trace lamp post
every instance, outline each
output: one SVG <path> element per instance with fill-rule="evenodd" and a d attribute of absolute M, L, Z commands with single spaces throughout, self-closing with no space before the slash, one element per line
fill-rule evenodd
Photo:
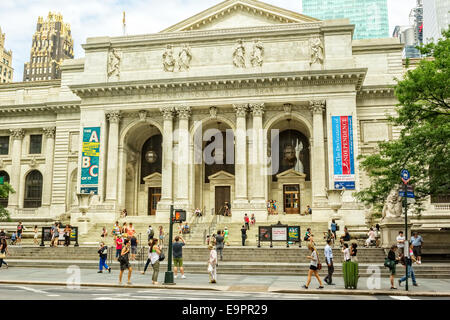
<path fill-rule="evenodd" d="M 173 213 L 174 209 L 172 204 L 170 207 L 170 215 L 169 232 L 169 236 L 168 257 L 168 268 L 166 272 L 165 273 L 165 277 L 164 284 L 167 285 L 174 285 L 174 278 L 172 268 L 172 254 L 173 246 L 172 248 L 173 228 Z"/>

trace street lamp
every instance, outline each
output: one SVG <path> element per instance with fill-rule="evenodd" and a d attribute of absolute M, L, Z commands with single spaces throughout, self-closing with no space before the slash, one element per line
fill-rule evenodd
<path fill-rule="evenodd" d="M 172 248 L 173 228 L 173 213 L 174 209 L 172 204 L 170 207 L 170 213 L 169 232 L 169 236 L 168 257 L 168 268 L 166 272 L 165 273 L 165 277 L 164 284 L 167 285 L 175 285 L 174 280 L 174 278 L 172 268 L 172 254 L 173 246 Z"/>

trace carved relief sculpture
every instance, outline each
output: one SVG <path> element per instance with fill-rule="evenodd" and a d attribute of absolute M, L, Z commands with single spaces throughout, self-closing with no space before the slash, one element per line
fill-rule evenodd
<path fill-rule="evenodd" d="M 311 56 L 310 65 L 311 65 L 318 62 L 318 63 L 323 64 L 324 54 L 324 50 L 323 45 L 320 39 L 318 38 L 314 38 L 316 39 L 310 39 L 310 44 Z"/>
<path fill-rule="evenodd" d="M 387 217 L 388 218 L 393 217 L 397 218 L 401 216 L 402 212 L 402 203 L 399 197 L 397 189 L 393 189 L 388 196 L 385 204 L 382 211 L 382 215 L 383 219 Z"/>
<path fill-rule="evenodd" d="M 190 66 L 190 63 L 192 59 L 192 54 L 189 45 L 185 44 L 181 50 L 178 55 L 178 67 L 179 71 L 186 70 L 184 71 L 188 71 Z"/>
<path fill-rule="evenodd" d="M 173 55 L 173 49 L 172 45 L 169 44 L 163 54 L 163 65 L 164 71 L 169 72 L 174 72 L 175 68 L 176 61 Z"/>
<path fill-rule="evenodd" d="M 210 106 L 209 113 L 210 111 L 210 116 L 212 119 L 216 119 L 217 117 L 217 107 L 213 106 L 211 108 Z"/>
<path fill-rule="evenodd" d="M 294 170 L 301 173 L 304 173 L 304 167 L 300 159 L 302 158 L 301 155 L 301 153 L 303 149 L 303 144 L 300 140 L 300 143 L 298 140 L 296 141 L 295 154 L 297 159 Z"/>
<path fill-rule="evenodd" d="M 263 61 L 264 49 L 262 42 L 260 40 L 256 40 L 253 45 L 253 50 L 251 56 L 251 62 L 253 67 L 260 67 L 263 65 Z"/>
<path fill-rule="evenodd" d="M 233 53 L 233 63 L 235 67 L 240 68 L 245 68 L 245 48 L 243 44 L 242 40 L 238 40 Z"/>
<path fill-rule="evenodd" d="M 109 52 L 108 61 L 108 77 L 110 77 L 114 75 L 118 77 L 120 76 L 120 68 L 121 58 L 118 52 L 114 48 Z"/>

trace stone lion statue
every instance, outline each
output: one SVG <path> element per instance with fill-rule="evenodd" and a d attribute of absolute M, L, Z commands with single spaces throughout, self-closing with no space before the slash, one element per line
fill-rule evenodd
<path fill-rule="evenodd" d="M 402 212 L 402 203 L 398 194 L 398 190 L 394 189 L 393 189 L 388 196 L 385 204 L 382 211 L 382 215 L 383 219 L 387 217 L 400 217 Z"/>

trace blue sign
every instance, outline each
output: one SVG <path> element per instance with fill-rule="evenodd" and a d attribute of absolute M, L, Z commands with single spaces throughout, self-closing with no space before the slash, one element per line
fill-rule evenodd
<path fill-rule="evenodd" d="M 407 191 L 407 198 L 415 198 L 414 192 Z M 404 197 L 405 195 L 404 191 L 399 191 L 399 195 L 400 197 Z"/>
<path fill-rule="evenodd" d="M 99 172 L 100 139 L 100 127 L 90 127 L 83 129 L 82 154 L 81 165 L 81 174 L 80 193 L 91 193 L 98 194 Z"/>
<path fill-rule="evenodd" d="M 355 189 L 355 171 L 354 156 L 352 116 L 332 116 L 333 155 L 334 181 L 335 188 Z"/>
<path fill-rule="evenodd" d="M 410 179 L 410 174 L 408 170 L 404 169 L 401 172 L 401 176 L 402 180 L 406 183 L 404 184 L 408 183 L 404 181 L 409 181 Z"/>

